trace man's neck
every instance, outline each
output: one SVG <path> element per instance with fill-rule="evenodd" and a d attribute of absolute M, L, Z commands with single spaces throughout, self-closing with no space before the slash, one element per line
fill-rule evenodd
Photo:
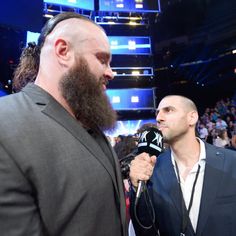
<path fill-rule="evenodd" d="M 178 143 L 173 144 L 175 145 L 171 145 L 171 150 L 177 164 L 191 170 L 194 165 L 198 162 L 200 155 L 200 144 L 198 140 L 197 139 L 193 139 L 195 140 Z"/>

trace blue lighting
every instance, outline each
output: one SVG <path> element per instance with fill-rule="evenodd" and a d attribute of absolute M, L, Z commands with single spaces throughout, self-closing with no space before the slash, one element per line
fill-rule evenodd
<path fill-rule="evenodd" d="M 44 0 L 45 3 L 47 3 L 59 5 L 64 6 L 73 7 L 89 10 L 94 10 L 94 0 Z"/>
<path fill-rule="evenodd" d="M 123 36 L 108 36 L 112 54 L 115 55 L 124 55 L 122 54 L 131 55 L 135 55 L 139 54 L 150 55 L 151 53 L 151 48 L 150 37 L 143 37 L 127 36 L 129 37 Z M 33 42 L 37 43 L 40 33 L 38 33 L 27 31 L 27 37 L 26 44 L 30 43 L 28 42 Z"/>
<path fill-rule="evenodd" d="M 160 4 L 159 0 L 99 0 L 99 10 L 102 11 L 122 12 L 160 12 Z"/>
<path fill-rule="evenodd" d="M 125 120 L 123 121 L 119 120 L 116 122 L 116 126 L 114 130 L 105 132 L 107 136 L 116 137 L 119 135 L 132 135 L 136 134 L 138 129 L 144 124 L 147 123 L 151 123 L 155 124 L 157 123 L 155 119 L 153 117 L 153 119 L 135 120 Z"/>
<path fill-rule="evenodd" d="M 144 110 L 153 109 L 155 108 L 154 89 L 150 88 L 152 89 L 109 89 L 106 91 L 112 105 L 115 110 Z"/>
<path fill-rule="evenodd" d="M 37 45 L 39 34 L 40 36 L 40 33 L 30 32 L 32 31 L 27 31 L 26 44 L 27 46 L 29 42 L 35 42 Z"/>
<path fill-rule="evenodd" d="M 8 93 L 1 89 L 0 90 L 0 97 L 8 95 Z"/>
<path fill-rule="evenodd" d="M 150 55 L 151 53 L 151 46 L 150 37 L 145 37 L 127 36 L 108 36 L 111 49 L 113 55 L 118 54 L 122 55 L 125 54 L 132 55 L 141 54 Z"/>

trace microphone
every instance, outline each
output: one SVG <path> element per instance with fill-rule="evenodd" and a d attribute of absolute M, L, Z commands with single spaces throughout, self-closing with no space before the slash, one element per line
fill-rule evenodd
<path fill-rule="evenodd" d="M 138 154 L 145 152 L 152 156 L 152 155 L 159 156 L 163 149 L 163 137 L 161 131 L 154 127 L 150 127 L 148 128 L 140 134 L 138 142 Z M 139 181 L 138 187 L 136 195 L 136 199 L 139 199 L 141 195 L 144 183 L 144 181 Z"/>

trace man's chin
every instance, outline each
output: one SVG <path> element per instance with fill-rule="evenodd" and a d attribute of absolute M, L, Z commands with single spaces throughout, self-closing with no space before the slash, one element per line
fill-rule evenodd
<path fill-rule="evenodd" d="M 168 135 L 166 135 L 162 133 L 163 137 L 163 141 L 168 143 L 169 139 Z"/>

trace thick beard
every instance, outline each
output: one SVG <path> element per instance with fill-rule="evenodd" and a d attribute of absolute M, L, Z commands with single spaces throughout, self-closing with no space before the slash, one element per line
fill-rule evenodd
<path fill-rule="evenodd" d="M 96 77 L 90 70 L 87 63 L 84 58 L 80 57 L 77 64 L 70 69 L 60 80 L 59 88 L 64 98 L 77 119 L 86 127 L 93 130 L 97 130 L 98 128 L 103 131 L 113 129 L 115 125 L 117 116 L 111 105 L 107 96 L 103 89 L 102 85 L 104 80 L 103 78 L 97 79 Z"/>

